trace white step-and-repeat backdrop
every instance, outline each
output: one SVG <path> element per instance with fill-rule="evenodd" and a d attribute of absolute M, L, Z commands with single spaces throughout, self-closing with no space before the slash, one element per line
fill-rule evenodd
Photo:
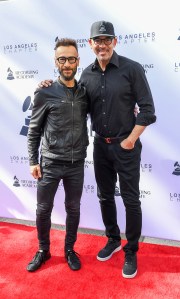
<path fill-rule="evenodd" d="M 141 166 L 140 197 L 143 211 L 143 235 L 176 240 L 180 240 L 180 79 L 180 1 L 155 1 L 87 0 L 71 0 L 67 1 L 47 0 L 11 0 L 9 1 L 0 1 L 0 17 L 1 23 L 0 46 L 0 186 L 0 217 L 16 218 L 27 220 L 35 220 L 36 200 L 36 181 L 30 176 L 27 149 L 27 133 L 31 113 L 34 91 L 40 81 L 49 78 L 56 79 L 58 75 L 54 63 L 54 45 L 57 37 L 71 37 L 77 40 L 81 61 L 77 76 L 79 78 L 84 68 L 94 60 L 94 55 L 88 44 L 89 33 L 91 24 L 98 20 L 111 21 L 114 25 L 118 41 L 116 48 L 117 53 L 138 61 L 143 65 L 152 91 L 156 108 L 157 123 L 147 128 L 142 137 L 143 147 Z M 89 126 L 90 144 L 88 148 L 88 154 L 85 165 L 85 177 L 81 208 L 81 218 L 80 227 L 99 229 L 104 229 L 100 212 L 99 204 L 96 194 L 96 185 L 94 177 L 92 153 L 93 147 L 93 134 Z M 55 199 L 55 205 L 52 215 L 52 222 L 61 224 L 65 223 L 64 198 L 63 184 L 60 184 Z M 122 232 L 125 232 L 125 211 L 117 184 L 116 197 L 118 212 L 118 221 Z"/>

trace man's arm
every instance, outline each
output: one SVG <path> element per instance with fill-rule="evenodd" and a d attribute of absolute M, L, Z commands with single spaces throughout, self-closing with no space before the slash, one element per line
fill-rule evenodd
<path fill-rule="evenodd" d="M 30 167 L 30 172 L 33 176 L 33 177 L 37 179 L 37 178 L 41 177 L 41 173 L 39 163 L 39 148 L 41 139 L 41 135 L 45 116 L 46 108 L 46 102 L 43 96 L 38 92 L 35 96 L 34 101 L 31 118 L 29 127 L 28 132 L 27 140 L 28 146 L 29 161 Z"/>
<path fill-rule="evenodd" d="M 134 127 L 132 131 L 126 139 L 125 139 L 121 142 L 121 146 L 126 149 L 130 149 L 134 148 L 134 145 L 136 141 L 144 131 L 147 126 L 155 122 L 156 120 L 154 104 L 153 99 L 149 85 L 143 69 L 141 65 L 138 64 L 136 68 L 134 69 L 132 74 L 133 90 L 136 97 L 136 99 L 138 107 L 138 111 L 134 112 L 136 116 L 136 122 Z"/>
<path fill-rule="evenodd" d="M 155 110 L 154 103 L 151 91 L 144 70 L 142 66 L 138 64 L 134 71 L 132 75 L 132 82 L 133 90 L 137 104 L 139 108 L 139 113 L 137 114 L 136 121 L 136 125 L 145 126 L 147 126 L 155 122 L 156 120 Z"/>
<path fill-rule="evenodd" d="M 121 142 L 121 147 L 125 149 L 133 149 L 134 147 L 134 145 L 136 141 L 144 131 L 146 127 L 147 126 L 136 125 L 135 126 L 130 135 L 125 139 Z"/>

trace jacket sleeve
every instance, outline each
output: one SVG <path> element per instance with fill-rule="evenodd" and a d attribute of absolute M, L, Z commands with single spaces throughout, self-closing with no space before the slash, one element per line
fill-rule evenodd
<path fill-rule="evenodd" d="M 134 68 L 132 76 L 134 78 L 132 79 L 133 85 L 133 90 L 135 95 L 136 101 L 139 107 L 139 112 L 136 119 L 136 125 L 147 126 L 155 122 L 156 120 L 155 110 L 154 103 L 151 91 L 143 68 L 140 64 L 137 63 L 136 67 Z"/>
<path fill-rule="evenodd" d="M 31 118 L 27 137 L 28 150 L 29 158 L 29 164 L 31 165 L 35 165 L 39 163 L 39 148 L 41 139 L 41 135 L 43 130 L 44 120 L 45 122 L 47 108 L 45 96 L 38 92 L 36 93 L 35 94 L 34 101 L 33 105 Z"/>

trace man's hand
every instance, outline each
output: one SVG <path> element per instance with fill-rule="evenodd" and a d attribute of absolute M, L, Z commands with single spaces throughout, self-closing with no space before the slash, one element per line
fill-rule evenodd
<path fill-rule="evenodd" d="M 41 172 L 40 165 L 38 164 L 36 165 L 30 166 L 30 172 L 32 176 L 36 179 L 41 178 L 42 174 L 41 176 Z"/>
<path fill-rule="evenodd" d="M 120 146 L 124 149 L 125 149 L 129 150 L 134 148 L 134 143 L 130 140 L 127 138 L 123 140 L 120 144 Z"/>
<path fill-rule="evenodd" d="M 49 79 L 41 81 L 38 85 L 38 87 L 42 88 L 43 87 L 47 87 L 52 86 L 50 85 L 54 82 L 52 81 L 54 80 Z"/>
<path fill-rule="evenodd" d="M 133 149 L 136 141 L 143 132 L 145 130 L 146 126 L 135 125 L 135 126 L 132 131 L 130 135 L 120 143 L 121 147 L 125 149 Z"/>

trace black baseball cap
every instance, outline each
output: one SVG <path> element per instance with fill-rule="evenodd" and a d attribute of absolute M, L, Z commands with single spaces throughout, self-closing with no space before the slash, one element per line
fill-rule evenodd
<path fill-rule="evenodd" d="M 91 27 L 90 36 L 91 39 L 95 38 L 99 36 L 106 36 L 115 37 L 115 34 L 113 24 L 109 22 L 105 21 L 96 21 L 98 22 L 94 22 Z"/>

